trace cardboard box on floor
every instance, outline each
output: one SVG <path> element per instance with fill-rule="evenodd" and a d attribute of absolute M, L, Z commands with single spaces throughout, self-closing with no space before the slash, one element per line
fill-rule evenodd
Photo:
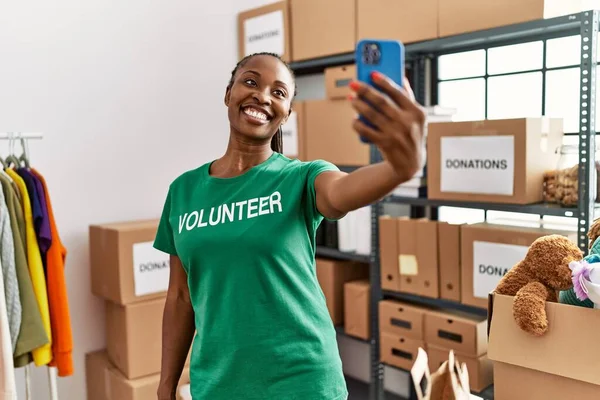
<path fill-rule="evenodd" d="M 366 340 L 370 339 L 370 280 L 358 280 L 347 282 L 344 286 L 344 329 L 346 334 Z"/>
<path fill-rule="evenodd" d="M 326 93 L 328 99 L 346 99 L 351 92 L 349 88 L 349 83 L 356 79 L 356 65 L 345 65 L 338 67 L 326 68 L 324 74 L 325 77 Z"/>
<path fill-rule="evenodd" d="M 408 43 L 438 38 L 438 4 L 440 0 L 422 0 L 418 2 L 409 0 L 358 0 L 357 12 L 358 24 L 358 39 L 365 38 L 392 39 Z"/>
<path fill-rule="evenodd" d="M 86 370 L 87 400 L 144 400 L 156 398 L 158 387 L 160 380 L 160 374 L 157 374 L 133 380 L 128 380 L 110 363 L 106 351 L 102 350 L 86 354 L 85 359 Z M 189 383 L 189 369 L 185 367 L 180 380 L 180 386 Z"/>
<path fill-rule="evenodd" d="M 487 321 L 485 317 L 456 311 L 438 311 L 428 310 L 425 314 L 425 341 L 428 345 L 432 345 L 447 349 L 452 349 L 457 355 L 476 358 L 485 355 L 488 349 L 487 338 Z"/>
<path fill-rule="evenodd" d="M 169 255 L 152 248 L 158 225 L 159 220 L 147 220 L 95 225 L 89 227 L 90 256 L 92 293 L 117 304 L 124 305 L 165 297 L 169 279 Z"/>
<path fill-rule="evenodd" d="M 161 369 L 162 331 L 162 321 L 165 303 L 165 299 L 158 299 L 126 306 L 122 306 L 106 302 L 106 330 L 107 352 L 112 363 L 127 379 L 133 379 L 158 373 Z"/>
<path fill-rule="evenodd" d="M 314 100 L 305 102 L 306 140 L 306 154 L 307 160 L 323 159 L 340 166 L 364 166 L 370 164 L 370 147 L 362 142 L 357 134 L 352 128 L 352 121 L 356 113 L 347 100 Z"/>
<path fill-rule="evenodd" d="M 454 355 L 460 364 L 464 363 L 467 365 L 467 369 L 469 376 L 469 382 L 471 391 L 480 392 L 487 388 L 493 383 L 493 362 L 485 355 L 478 357 L 468 357 L 461 355 Z M 428 343 L 427 346 L 427 352 L 429 363 L 429 367 L 431 371 L 437 371 L 443 362 L 448 360 L 450 349 L 447 349 L 432 345 Z"/>
<path fill-rule="evenodd" d="M 304 106 L 304 102 L 294 102 L 293 106 L 293 110 L 289 117 L 287 122 L 282 126 L 283 140 L 283 147 L 284 155 L 289 158 L 303 160 L 305 159 L 305 135 Z"/>
<path fill-rule="evenodd" d="M 439 298 L 438 241 L 437 222 L 424 219 L 411 219 L 407 217 L 399 217 L 398 222 L 398 238 L 400 281 L 400 291 L 432 298 Z"/>
<path fill-rule="evenodd" d="M 289 1 L 281 1 L 261 7 L 244 11 L 238 14 L 238 57 L 241 59 L 250 54 L 261 52 L 270 52 L 280 55 L 282 59 L 288 62 L 292 60 L 291 36 L 291 23 Z"/>
<path fill-rule="evenodd" d="M 379 326 L 380 332 L 393 334 L 399 336 L 417 340 L 424 340 L 424 318 L 426 309 L 396 301 L 390 300 L 384 300 L 379 302 Z"/>
<path fill-rule="evenodd" d="M 291 0 L 291 7 L 293 59 L 297 61 L 343 53 L 352 52 L 356 41 L 356 0 Z"/>
<path fill-rule="evenodd" d="M 461 288 L 460 243 L 460 229 L 461 225 L 450 224 L 445 222 L 438 222 L 439 272 L 440 286 L 440 298 L 453 301 L 460 302 L 461 298 Z"/>
<path fill-rule="evenodd" d="M 427 169 L 428 195 L 429 199 L 522 204 L 536 203 L 543 200 L 543 175 L 546 170 L 555 169 L 560 155 L 555 150 L 562 145 L 563 128 L 561 119 L 538 118 L 494 120 L 463 122 L 433 123 L 429 125 L 427 143 Z"/>
<path fill-rule="evenodd" d="M 349 281 L 362 280 L 368 279 L 369 273 L 369 268 L 368 264 L 348 261 L 341 261 L 318 258 L 316 261 L 317 278 L 326 299 L 328 309 L 334 325 L 340 325 L 344 323 L 344 284 Z"/>
<path fill-rule="evenodd" d="M 593 399 L 600 399 L 600 349 L 597 345 L 597 337 L 600 330 L 600 310 L 547 302 L 546 309 L 549 325 L 547 333 L 540 337 L 536 337 L 521 330 L 515 323 L 512 312 L 513 297 L 495 294 L 489 296 L 489 345 L 488 356 L 494 363 L 495 400 Z"/>
<path fill-rule="evenodd" d="M 399 258 L 398 239 L 398 227 L 397 218 L 385 215 L 379 218 L 379 232 L 381 276 L 381 286 L 383 290 L 400 291 L 400 276 L 398 263 Z"/>
<path fill-rule="evenodd" d="M 461 256 L 462 260 L 461 275 L 462 303 L 481 308 L 486 310 L 488 304 L 487 297 L 489 293 L 493 291 L 501 279 L 510 269 L 524 258 L 530 245 L 538 238 L 546 235 L 557 234 L 570 238 L 576 244 L 576 232 L 537 228 L 515 227 L 482 223 L 481 224 L 465 225 L 461 228 Z"/>
<path fill-rule="evenodd" d="M 440 37 L 481 30 L 529 21 L 555 17 L 594 8 L 587 5 L 588 0 L 530 0 L 526 1 L 518 0 L 486 1 L 476 0 L 439 0 L 439 33 Z"/>

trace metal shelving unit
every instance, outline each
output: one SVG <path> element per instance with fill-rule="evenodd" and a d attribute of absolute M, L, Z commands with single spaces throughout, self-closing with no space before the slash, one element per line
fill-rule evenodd
<path fill-rule="evenodd" d="M 316 255 L 319 257 L 335 259 L 337 260 L 354 261 L 366 263 L 370 263 L 370 256 L 366 255 L 363 255 L 351 252 L 343 252 L 338 250 L 325 247 L 318 246 L 316 250 Z"/>
<path fill-rule="evenodd" d="M 388 202 L 409 205 L 419 213 L 429 207 L 435 219 L 438 207 L 447 206 L 535 214 L 543 216 L 563 216 L 577 218 L 578 244 L 585 254 L 588 249 L 586 233 L 594 216 L 595 206 L 595 141 L 596 77 L 598 34 L 598 11 L 588 11 L 561 17 L 512 25 L 406 45 L 407 66 L 412 74 L 412 83 L 417 99 L 423 104 L 436 103 L 437 95 L 436 81 L 437 57 L 445 54 L 575 35 L 581 35 L 579 136 L 579 172 L 578 203 L 576 207 L 568 208 L 544 204 L 519 205 L 472 202 L 461 202 L 406 198 L 392 196 L 372 206 L 371 230 L 372 236 L 372 253 L 370 257 L 371 303 L 371 382 L 368 396 L 372 400 L 387 400 L 383 387 L 384 365 L 380 362 L 378 304 L 384 298 L 393 298 L 428 305 L 432 307 L 457 309 L 480 314 L 487 310 L 475 309 L 457 303 L 386 291 L 382 291 L 379 252 L 379 218 L 383 213 L 383 205 Z M 292 63 L 292 67 L 297 75 L 320 73 L 328 67 L 354 63 L 354 53 L 347 53 L 328 57 Z M 382 161 L 379 152 L 371 146 L 371 163 Z M 479 395 L 487 399 L 493 399 L 493 388 Z M 330 256 L 345 259 L 352 256 L 329 252 Z"/>

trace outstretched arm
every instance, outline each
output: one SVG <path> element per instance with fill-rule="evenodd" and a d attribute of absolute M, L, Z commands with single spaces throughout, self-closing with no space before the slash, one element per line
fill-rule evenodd
<path fill-rule="evenodd" d="M 368 205 L 379 200 L 390 192 L 398 185 L 411 179 L 419 169 L 423 158 L 425 113 L 415 101 L 407 79 L 404 83 L 404 88 L 400 88 L 387 78 L 381 75 L 374 75 L 373 80 L 387 95 L 387 97 L 368 85 L 358 82 L 352 82 L 351 87 L 356 94 L 351 101 L 354 109 L 368 120 L 375 128 L 370 127 L 356 118 L 353 124 L 354 130 L 377 146 L 383 156 L 384 162 L 363 167 L 349 174 L 341 172 L 325 172 L 319 175 L 315 181 L 315 188 L 317 195 L 317 207 L 324 216 L 330 218 L 339 218 L 348 212 Z"/>
<path fill-rule="evenodd" d="M 545 304 L 551 294 L 549 290 L 542 284 L 538 282 L 530 282 L 519 290 L 514 298 L 513 307 L 513 316 L 518 326 L 525 331 L 536 336 L 541 336 L 545 334 L 548 328 L 548 322 L 545 308 Z"/>

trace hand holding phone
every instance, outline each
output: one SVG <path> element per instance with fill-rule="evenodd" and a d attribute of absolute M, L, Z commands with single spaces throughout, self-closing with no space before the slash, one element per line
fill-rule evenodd
<path fill-rule="evenodd" d="M 357 80 L 380 90 L 375 84 L 372 78 L 373 75 L 378 73 L 386 76 L 394 82 L 398 86 L 402 87 L 404 78 L 404 47 L 402 43 L 398 41 L 388 40 L 377 40 L 363 39 L 357 43 L 355 57 L 357 68 Z M 373 127 L 372 123 L 361 114 L 360 119 L 369 126 Z M 363 136 L 359 136 L 364 143 L 369 143 L 369 140 Z"/>
<path fill-rule="evenodd" d="M 359 115 L 352 125 L 364 143 L 372 143 L 378 147 L 385 161 L 392 166 L 400 182 L 408 181 L 422 167 L 425 124 L 425 111 L 415 100 L 409 85 L 404 76 L 403 47 L 399 42 L 387 41 L 364 40 L 358 43 L 356 58 L 358 80 L 351 83 L 350 88 L 354 92 L 350 97 L 351 104 Z"/>

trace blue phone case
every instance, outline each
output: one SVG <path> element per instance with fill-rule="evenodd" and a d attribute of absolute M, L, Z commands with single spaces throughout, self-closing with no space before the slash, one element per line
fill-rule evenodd
<path fill-rule="evenodd" d="M 357 68 L 357 79 L 376 88 L 371 78 L 371 73 L 376 71 L 386 76 L 400 86 L 403 86 L 405 62 L 404 46 L 400 41 L 390 40 L 364 39 L 358 42 L 355 52 L 355 60 Z M 372 127 L 368 120 L 361 116 L 360 120 Z M 368 143 L 370 142 L 361 136 L 361 141 Z"/>

